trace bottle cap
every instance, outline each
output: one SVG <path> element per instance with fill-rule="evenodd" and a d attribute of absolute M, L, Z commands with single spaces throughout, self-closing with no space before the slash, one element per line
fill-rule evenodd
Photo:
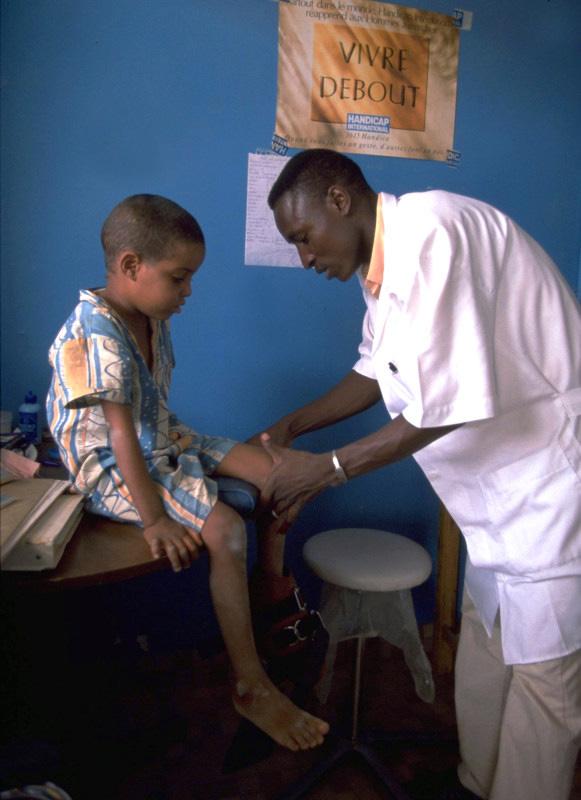
<path fill-rule="evenodd" d="M 33 392 L 29 391 L 26 396 L 25 399 L 25 403 L 28 403 L 33 404 L 37 402 L 37 397 Z"/>

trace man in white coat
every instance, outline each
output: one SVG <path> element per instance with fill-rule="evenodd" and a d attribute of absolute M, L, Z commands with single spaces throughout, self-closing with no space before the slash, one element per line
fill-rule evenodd
<path fill-rule="evenodd" d="M 296 245 L 304 267 L 344 282 L 357 273 L 367 306 L 358 361 L 351 372 L 326 394 L 269 426 L 260 438 L 276 462 L 268 490 L 278 513 L 294 517 L 318 492 L 412 454 L 466 537 L 468 551 L 461 635 L 456 665 L 456 703 L 462 761 L 456 785 L 440 797 L 506 800 L 568 800 L 581 734 L 581 316 L 578 302 L 552 261 L 537 243 L 504 214 L 482 202 L 441 191 L 394 196 L 372 191 L 355 162 L 339 153 L 320 149 L 301 152 L 287 163 L 268 196 L 278 229 L 287 241 Z M 326 454 L 287 449 L 295 438 L 364 411 L 383 398 L 392 421 L 369 436 Z"/>

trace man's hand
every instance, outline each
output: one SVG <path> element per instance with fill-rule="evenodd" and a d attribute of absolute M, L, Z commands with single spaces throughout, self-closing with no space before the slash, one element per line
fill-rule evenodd
<path fill-rule="evenodd" d="M 272 441 L 267 433 L 262 433 L 259 441 L 272 458 L 273 468 L 261 493 L 261 500 L 273 509 L 277 515 L 284 516 L 289 525 L 293 523 L 304 506 L 323 490 L 337 482 L 330 454 L 315 454 L 305 451 L 297 451 L 282 447 Z"/>
<path fill-rule="evenodd" d="M 194 530 L 185 527 L 165 516 L 144 528 L 144 536 L 150 546 L 153 557 L 158 560 L 165 553 L 171 563 L 172 569 L 176 572 L 188 567 L 199 558 L 200 552 L 204 547 L 203 541 L 199 533 Z"/>
<path fill-rule="evenodd" d="M 341 482 L 335 471 L 330 453 L 316 454 L 284 448 L 272 442 L 267 433 L 262 433 L 261 444 L 273 460 L 273 469 L 264 486 L 261 494 L 264 504 L 270 506 L 277 515 L 286 514 L 289 521 L 294 521 L 301 509 L 321 491 L 331 486 L 338 486 Z M 374 470 L 409 456 L 459 427 L 455 425 L 432 428 L 416 428 L 401 415 L 377 431 L 340 449 L 338 455 L 342 467 L 350 479 Z"/>

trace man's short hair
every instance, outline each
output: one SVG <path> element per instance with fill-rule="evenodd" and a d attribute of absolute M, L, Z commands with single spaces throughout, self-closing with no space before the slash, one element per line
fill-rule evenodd
<path fill-rule="evenodd" d="M 204 244 L 204 236 L 199 224 L 192 215 L 176 203 L 164 197 L 150 194 L 138 194 L 127 198 L 119 203 L 110 213 L 101 229 L 101 242 L 103 247 L 107 269 L 111 269 L 116 259 L 122 252 L 130 250 L 136 252 L 146 261 L 156 262 L 164 258 L 170 257 L 176 244 L 181 241 Z"/>
<path fill-rule="evenodd" d="M 281 196 L 287 192 L 295 193 L 300 192 L 314 196 L 325 196 L 331 185 L 338 184 L 342 185 L 346 188 L 364 193 L 371 190 L 360 168 L 353 160 L 338 152 L 327 149 L 317 148 L 303 151 L 297 154 L 288 161 L 270 190 L 268 201 L 269 206 L 272 210 Z"/>

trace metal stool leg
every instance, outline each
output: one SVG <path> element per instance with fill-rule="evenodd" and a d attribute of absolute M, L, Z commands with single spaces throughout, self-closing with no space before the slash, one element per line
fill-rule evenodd
<path fill-rule="evenodd" d="M 362 662 L 365 644 L 365 637 L 359 636 L 357 640 L 354 669 L 353 705 L 351 742 L 353 746 L 357 745 L 359 721 L 360 693 L 361 691 L 361 676 Z"/>
<path fill-rule="evenodd" d="M 327 772 L 348 753 L 357 753 L 362 757 L 384 784 L 393 800 L 410 800 L 409 795 L 405 792 L 388 767 L 380 761 L 377 755 L 370 746 L 359 742 L 359 715 L 361 688 L 361 680 L 365 642 L 365 637 L 358 636 L 354 664 L 353 706 L 351 732 L 351 739 L 340 738 L 326 746 L 322 745 L 325 754 L 302 776 L 293 783 L 289 789 L 279 796 L 279 800 L 297 800 L 307 791 Z"/>

